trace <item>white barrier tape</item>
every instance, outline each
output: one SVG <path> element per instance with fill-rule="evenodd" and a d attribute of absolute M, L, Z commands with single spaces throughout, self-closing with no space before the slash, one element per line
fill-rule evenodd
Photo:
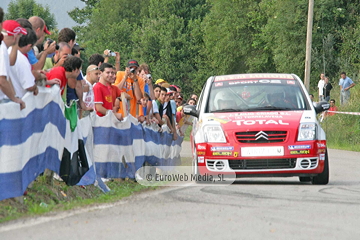
<path fill-rule="evenodd" d="M 345 114 L 352 115 L 360 115 L 360 112 L 347 112 L 333 111 L 328 111 L 326 112 L 333 113 Z"/>

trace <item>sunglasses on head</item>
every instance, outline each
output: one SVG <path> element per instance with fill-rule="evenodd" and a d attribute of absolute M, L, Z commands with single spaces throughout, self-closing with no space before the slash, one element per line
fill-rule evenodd
<path fill-rule="evenodd" d="M 89 72 L 91 71 L 98 70 L 100 69 L 97 67 L 90 69 Z"/>

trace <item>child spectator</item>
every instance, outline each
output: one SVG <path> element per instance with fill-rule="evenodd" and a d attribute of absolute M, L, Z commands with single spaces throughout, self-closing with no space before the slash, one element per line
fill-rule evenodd
<path fill-rule="evenodd" d="M 187 104 L 192 105 L 194 105 L 195 106 L 197 101 L 195 100 L 197 99 L 191 98 L 189 100 L 188 98 Z"/>

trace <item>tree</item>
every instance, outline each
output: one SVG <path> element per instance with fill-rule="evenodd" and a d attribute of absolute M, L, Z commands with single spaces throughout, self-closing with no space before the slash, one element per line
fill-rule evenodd
<path fill-rule="evenodd" d="M 37 4 L 34 0 L 17 0 L 9 3 L 7 12 L 5 15 L 5 19 L 11 19 L 24 18 L 28 19 L 32 16 L 38 16 L 42 18 L 45 22 L 47 26 L 48 29 L 55 29 L 57 24 L 55 20 L 54 14 L 51 13 L 48 5 L 47 4 L 44 8 L 41 4 Z"/>

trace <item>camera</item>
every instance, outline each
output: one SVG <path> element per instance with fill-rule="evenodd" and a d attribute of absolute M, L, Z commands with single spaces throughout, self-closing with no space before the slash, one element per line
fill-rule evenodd
<path fill-rule="evenodd" d="M 54 41 L 51 39 L 47 39 L 48 46 L 49 48 L 50 44 Z M 59 50 L 59 46 L 57 43 L 55 49 L 58 50 Z"/>
<path fill-rule="evenodd" d="M 151 74 L 147 74 L 146 76 L 148 79 L 152 79 L 152 78 Z"/>
<path fill-rule="evenodd" d="M 108 56 L 116 56 L 115 52 L 114 52 L 110 50 L 108 50 Z"/>
<path fill-rule="evenodd" d="M 136 69 L 137 68 L 131 68 L 130 71 L 130 73 L 135 73 Z"/>

